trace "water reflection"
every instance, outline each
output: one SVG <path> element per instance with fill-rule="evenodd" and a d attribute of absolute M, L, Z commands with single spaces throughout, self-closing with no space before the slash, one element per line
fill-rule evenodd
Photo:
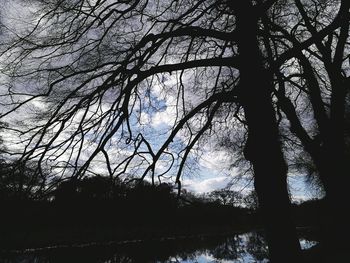
<path fill-rule="evenodd" d="M 46 250 L 32 252 L 3 255 L 0 258 L 0 262 L 9 263 L 64 263 L 71 262 L 104 263 L 164 263 L 168 262 L 191 263 L 220 263 L 243 262 L 241 263 L 260 262 L 268 262 L 267 257 L 267 247 L 262 235 L 256 232 L 249 232 L 251 233 L 239 234 L 228 237 L 205 237 L 170 239 L 159 241 L 133 242 L 125 244 L 92 246 L 81 248 L 66 248 Z M 305 247 L 309 247 L 314 244 L 303 239 L 302 243 Z"/>

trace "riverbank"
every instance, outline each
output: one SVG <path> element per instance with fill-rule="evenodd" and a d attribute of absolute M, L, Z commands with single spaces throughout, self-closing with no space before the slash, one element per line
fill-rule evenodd
<path fill-rule="evenodd" d="M 62 202 L 37 202 L 33 201 L 5 203 L 2 204 L 2 216 L 0 220 L 0 246 L 4 249 L 19 249 L 68 245 L 96 242 L 100 243 L 114 241 L 135 240 L 139 239 L 144 240 L 155 238 L 184 236 L 201 234 L 224 233 L 228 234 L 244 231 L 248 231 L 258 224 L 256 213 L 248 209 L 212 203 L 201 203 L 181 205 L 157 196 L 153 199 L 139 198 L 132 200 L 128 199 L 122 202 L 113 200 L 92 200 L 88 202 L 84 200 L 74 200 Z"/>
<path fill-rule="evenodd" d="M 136 240 L 125 242 L 113 242 L 101 244 L 89 244 L 77 246 L 65 247 L 54 247 L 47 249 L 43 249 L 19 251 L 14 251 L 0 254 L 0 262 L 12 263 L 21 262 L 35 262 L 56 263 L 79 262 L 91 263 L 102 262 L 126 262 L 130 263 L 151 262 L 196 262 L 201 259 L 199 262 L 209 262 L 202 260 L 210 258 L 220 260 L 218 259 L 234 260 L 238 258 L 244 258 L 248 256 L 251 258 L 266 258 L 266 250 L 263 241 L 259 235 L 255 232 L 223 236 L 225 235 L 206 236 L 187 236 L 183 237 L 146 240 Z"/>
<path fill-rule="evenodd" d="M 38 227 L 22 229 L 9 228 L 0 232 L 0 246 L 3 251 L 9 251 L 34 250 L 40 248 L 75 247 L 81 247 L 88 246 L 92 244 L 109 244 L 128 243 L 151 240 L 157 240 L 180 239 L 197 237 L 224 236 L 233 235 L 254 230 L 254 225 L 209 225 L 197 224 L 199 225 L 165 226 L 120 226 L 102 225 L 88 226 L 84 225 L 72 227 L 63 226 L 49 227 Z"/>
<path fill-rule="evenodd" d="M 86 262 L 171 262 L 175 259 L 179 262 L 198 262 L 195 260 L 206 259 L 208 261 L 197 261 L 200 262 L 210 262 L 224 260 L 228 262 L 235 262 L 239 259 L 242 262 L 267 262 L 267 250 L 266 243 L 261 231 L 253 231 L 242 233 L 226 232 L 221 234 L 216 231 L 219 229 L 213 229 L 212 233 L 201 234 L 169 236 L 163 237 L 149 236 L 145 239 L 139 239 L 118 241 L 83 243 L 79 244 L 61 245 L 31 249 L 3 251 L 0 254 L 0 262 L 14 263 L 15 262 L 45 262 L 49 263 Z M 301 263 L 332 262 L 338 261 L 320 261 L 322 258 L 316 242 L 310 241 L 305 236 L 309 232 L 304 229 L 298 229 L 304 233 L 301 241 L 302 247 L 308 250 L 304 250 L 303 255 L 306 260 Z"/>
<path fill-rule="evenodd" d="M 81 245 L 95 243 L 122 242 L 136 240 L 146 240 L 197 236 L 230 235 L 252 231 L 262 227 L 258 214 L 250 210 L 227 206 L 207 205 L 194 205 L 178 207 L 172 209 L 143 207 L 130 208 L 119 206 L 117 210 L 113 204 L 109 206 L 104 203 L 93 203 L 88 206 L 73 203 L 63 206 L 52 203 L 32 203 L 28 204 L 8 206 L 0 220 L 0 247 L 4 250 L 12 250 L 31 249 L 47 247 L 68 246 Z M 295 211 L 295 220 L 298 226 L 305 226 L 300 235 L 313 240 L 319 239 L 318 230 L 309 231 L 312 224 L 317 228 L 315 213 L 307 215 L 303 206 L 296 206 Z"/>

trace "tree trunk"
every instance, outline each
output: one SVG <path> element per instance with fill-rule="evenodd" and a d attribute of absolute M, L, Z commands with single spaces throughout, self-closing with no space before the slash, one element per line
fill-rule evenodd
<path fill-rule="evenodd" d="M 272 105 L 271 94 L 272 89 L 270 79 L 264 68 L 257 38 L 257 20 L 250 1 L 242 0 L 236 7 L 238 45 L 240 73 L 240 101 L 243 107 L 248 126 L 248 138 L 245 149 L 245 156 L 252 164 L 254 168 L 255 182 L 255 186 L 265 226 L 270 258 L 272 262 L 300 262 L 300 246 L 290 213 L 290 203 L 287 185 L 287 168 L 281 148 L 275 111 Z"/>
<path fill-rule="evenodd" d="M 327 248 L 332 254 L 341 251 L 345 254 L 348 250 L 348 239 L 350 235 L 350 229 L 349 225 L 350 219 L 348 208 L 350 200 L 348 192 L 350 183 L 349 168 L 346 152 L 345 135 L 345 114 L 346 80 L 341 75 L 337 76 L 332 84 L 331 114 L 327 137 L 322 148 L 322 153 L 324 162 L 323 171 L 319 172 L 326 191 L 327 218 L 325 228 L 326 236 L 325 234 Z"/>
<path fill-rule="evenodd" d="M 334 261 L 334 255 L 339 255 L 341 251 L 346 253 L 348 249 L 348 238 L 350 235 L 350 229 L 349 225 L 350 219 L 348 206 L 350 202 L 350 196 L 348 193 L 348 188 L 350 184 L 350 176 L 348 176 L 349 164 L 345 140 L 345 106 L 346 102 L 345 97 L 345 93 L 340 93 L 337 100 L 333 99 L 331 108 L 333 112 L 332 119 L 327 117 L 326 121 L 322 121 L 323 127 L 318 129 L 322 143 L 318 143 L 311 139 L 302 126 L 291 101 L 283 96 L 279 97 L 280 104 L 291 124 L 291 131 L 299 138 L 303 145 L 305 151 L 309 153 L 315 165 L 326 193 L 324 215 L 321 220 L 323 229 L 322 238 L 322 245 L 326 248 L 322 251 L 331 256 Z M 346 83 L 345 78 L 342 82 L 342 76 L 339 76 L 338 81 L 333 81 L 332 85 L 333 89 L 337 84 L 337 89 L 345 91 Z M 312 107 L 323 107 L 322 100 L 314 100 L 311 98 L 312 103 L 319 104 Z M 314 77 L 308 74 L 308 81 Z M 315 119 L 320 123 L 320 119 L 315 115 Z M 320 89 L 316 83 L 318 91 Z M 304 64 L 304 67 L 309 66 Z"/>

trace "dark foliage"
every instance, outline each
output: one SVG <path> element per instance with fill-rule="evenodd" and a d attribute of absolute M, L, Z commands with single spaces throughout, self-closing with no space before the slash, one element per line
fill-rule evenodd
<path fill-rule="evenodd" d="M 126 185 L 120 182 L 112 185 L 107 177 L 94 177 L 83 179 L 79 181 L 63 181 L 46 200 L 20 199 L 9 199 L 1 203 L 2 213 L 0 228 L 6 234 L 2 236 L 2 245 L 12 247 L 50 245 L 60 243 L 83 242 L 101 240 L 105 241 L 117 239 L 144 238 L 148 236 L 187 235 L 191 233 L 210 231 L 215 228 L 244 229 L 252 226 L 255 222 L 250 210 L 234 206 L 222 205 L 214 200 L 199 199 L 195 202 L 179 200 L 170 185 L 165 184 L 155 185 L 145 182 L 136 183 L 131 185 Z M 27 240 L 20 239 L 18 235 L 34 235 Z M 105 237 L 106 232 L 110 232 Z"/>

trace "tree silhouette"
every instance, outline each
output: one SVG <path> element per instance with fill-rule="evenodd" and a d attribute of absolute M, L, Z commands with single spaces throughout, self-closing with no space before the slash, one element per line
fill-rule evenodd
<path fill-rule="evenodd" d="M 7 108 L 0 116 L 6 120 L 15 115 L 19 123 L 12 122 L 11 131 L 18 134 L 23 148 L 21 162 L 36 160 L 38 175 L 49 166 L 57 178 L 77 180 L 96 173 L 102 162 L 111 181 L 126 175 L 138 175 L 129 180 L 149 179 L 154 186 L 156 180 L 163 181 L 166 173 L 173 173 L 180 193 L 182 176 L 193 153 L 199 150 L 201 145 L 214 136 L 220 137 L 234 127 L 247 136 L 243 152 L 246 159 L 250 161 L 254 170 L 254 183 L 265 224 L 271 260 L 278 262 L 297 262 L 300 248 L 290 214 L 290 203 L 287 184 L 287 164 L 283 155 L 279 128 L 284 117 L 278 114 L 282 110 L 291 125 L 291 131 L 300 141 L 315 163 L 331 203 L 339 203 L 333 212 L 339 212 L 346 199 L 346 184 L 339 192 L 338 183 L 347 181 L 342 172 L 346 165 L 344 135 L 344 119 L 347 76 L 343 71 L 344 53 L 347 49 L 349 1 L 273 1 L 269 0 L 249 1 L 205 0 L 187 1 L 107 1 L 58 1 L 23 1 L 22 6 L 28 5 L 28 12 L 23 14 L 25 23 L 11 27 L 6 18 L 4 23 L 6 30 L 2 49 L 2 106 Z M 313 114 L 318 133 L 314 140 L 303 126 L 310 114 L 303 114 L 305 108 Z M 166 129 L 158 133 L 157 138 L 151 135 L 156 129 L 149 122 L 160 116 L 160 112 L 164 113 L 162 121 L 168 124 Z M 309 108 L 298 100 L 301 93 Z M 54 181 L 45 180 L 48 185 Z"/>
<path fill-rule="evenodd" d="M 300 47 L 304 44 L 303 40 L 310 36 L 315 40 L 313 44 L 302 50 L 297 48 L 294 55 L 295 60 L 290 62 L 283 70 L 276 70 L 276 88 L 275 93 L 278 100 L 278 105 L 289 121 L 291 133 L 299 140 L 294 145 L 301 143 L 303 148 L 311 158 L 316 172 L 325 190 L 329 214 L 333 215 L 325 228 L 330 232 L 325 239 L 329 241 L 336 239 L 342 244 L 346 244 L 345 240 L 349 233 L 348 222 L 348 213 L 345 208 L 350 199 L 346 193 L 350 181 L 346 174 L 349 169 L 346 145 L 346 99 L 349 93 L 349 78 L 347 73 L 349 66 L 346 59 L 349 55 L 348 37 L 349 33 L 349 11 L 350 5 L 348 1 L 329 1 L 303 2 L 296 0 L 289 9 L 294 14 L 295 20 L 289 28 L 285 27 L 285 20 L 277 16 L 266 18 L 264 22 L 272 33 L 279 36 L 278 42 L 283 43 L 287 46 Z M 270 62 L 278 60 L 278 50 L 270 48 L 268 52 Z M 308 117 L 308 123 L 304 119 Z"/>
<path fill-rule="evenodd" d="M 240 199 L 242 198 L 240 193 L 231 190 L 225 189 L 219 189 L 221 190 L 216 190 L 210 193 L 209 195 L 212 199 L 217 200 L 224 205 L 231 205 L 238 204 L 240 203 Z"/>

